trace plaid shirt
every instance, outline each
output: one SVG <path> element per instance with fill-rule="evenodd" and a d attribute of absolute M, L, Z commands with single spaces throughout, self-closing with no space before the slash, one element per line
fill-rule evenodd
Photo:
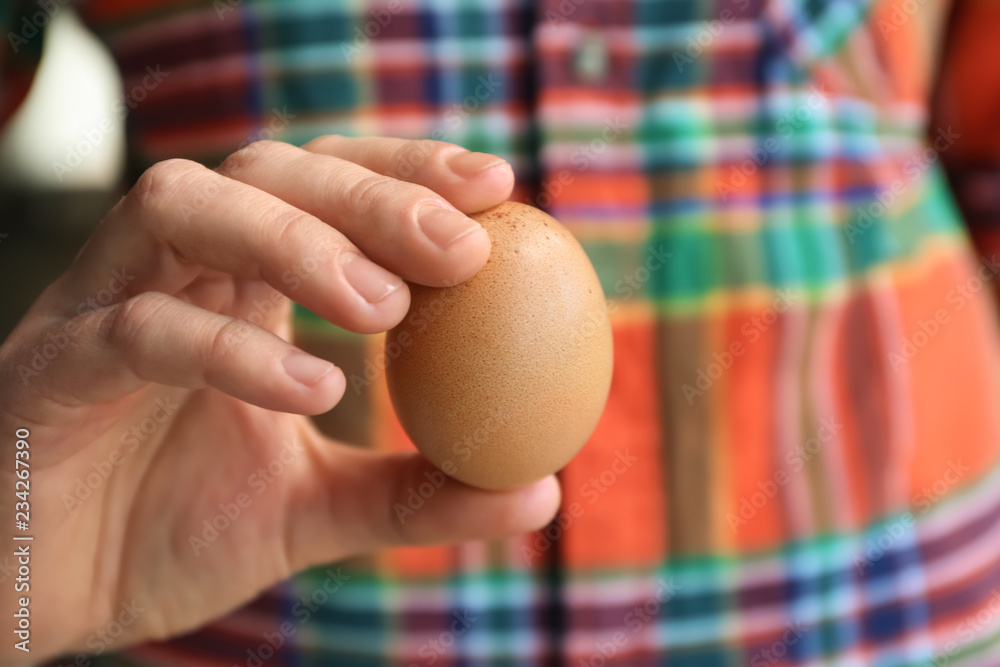
<path fill-rule="evenodd" d="M 395 550 L 303 573 L 197 633 L 107 660 L 140 665 L 555 665 L 599 667 L 603 665 L 1000 665 L 1000 353 L 991 292 L 1000 264 L 973 251 L 942 172 L 941 158 L 966 153 L 978 140 L 949 125 L 931 126 L 929 100 L 948 4 L 940 0 L 717 0 L 406 0 L 345 2 L 228 0 L 93 0 L 83 10 L 123 67 L 135 165 L 180 155 L 213 162 L 249 139 L 268 136 L 300 144 L 321 133 L 439 138 L 508 158 L 519 176 L 515 197 L 545 207 L 576 234 L 593 261 L 608 296 L 614 324 L 615 368 L 608 406 L 589 444 L 562 472 L 564 507 L 546 530 L 505 541 Z M 330 433 L 386 452 L 411 447 L 392 413 L 382 377 L 364 364 L 380 350 L 381 338 L 350 335 L 300 311 L 303 344 L 344 366 L 350 385 L 343 404 L 319 421 Z M 151 66 L 169 74 L 153 89 L 142 86 Z"/>

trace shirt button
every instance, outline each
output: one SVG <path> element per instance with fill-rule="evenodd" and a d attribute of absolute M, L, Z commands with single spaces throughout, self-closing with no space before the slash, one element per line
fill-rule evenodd
<path fill-rule="evenodd" d="M 574 54 L 574 67 L 576 76 L 581 82 L 592 83 L 602 80 L 607 73 L 609 66 L 609 55 L 605 37 L 600 32 L 593 30 L 584 32 Z"/>

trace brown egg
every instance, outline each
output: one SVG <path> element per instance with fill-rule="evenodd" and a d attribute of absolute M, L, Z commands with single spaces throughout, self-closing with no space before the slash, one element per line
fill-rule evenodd
<path fill-rule="evenodd" d="M 603 291 L 588 257 L 573 236 L 553 218 L 530 206 L 509 202 L 473 216 L 487 230 L 492 242 L 490 261 L 471 279 L 454 287 L 438 288 L 411 285 L 412 303 L 406 318 L 386 336 L 387 381 L 392 403 L 402 425 L 420 452 L 444 472 L 468 484 L 487 489 L 508 489 L 524 485 L 558 471 L 579 451 L 595 427 L 607 399 L 613 363 L 611 331 Z"/>

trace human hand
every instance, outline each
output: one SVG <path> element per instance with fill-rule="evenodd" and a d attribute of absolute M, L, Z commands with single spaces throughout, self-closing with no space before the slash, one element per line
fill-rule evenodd
<path fill-rule="evenodd" d="M 358 450 L 323 437 L 305 415 L 324 413 L 340 401 L 346 382 L 342 371 L 290 344 L 290 298 L 342 328 L 364 333 L 383 332 L 403 319 L 410 301 L 405 280 L 439 287 L 464 281 L 486 264 L 490 241 L 482 228 L 464 215 L 505 201 L 514 185 L 512 171 L 501 159 L 440 142 L 322 137 L 301 148 L 275 142 L 255 142 L 232 155 L 215 172 L 183 159 L 154 165 L 107 216 L 67 272 L 43 293 L 0 349 L 0 515 L 5 523 L 0 538 L 15 546 L 30 544 L 30 592 L 16 592 L 10 584 L 0 594 L 0 617 L 11 623 L 20 596 L 30 596 L 31 655 L 4 641 L 0 657 L 6 664 L 107 647 L 92 634 L 114 622 L 126 604 L 140 608 L 113 648 L 187 632 L 238 606 L 300 569 L 393 545 L 437 543 L 502 536 L 541 527 L 557 509 L 560 491 L 553 477 L 517 491 L 488 493 L 450 479 L 403 525 L 391 509 L 434 468 L 417 454 L 382 454 Z M 30 542 L 13 542 L 15 506 L 15 456 L 22 456 L 30 471 Z M 27 449 L 15 449 L 17 429 L 28 429 Z M 80 486 L 88 477 L 99 480 L 88 496 Z M 222 514 L 214 540 L 205 527 Z"/>

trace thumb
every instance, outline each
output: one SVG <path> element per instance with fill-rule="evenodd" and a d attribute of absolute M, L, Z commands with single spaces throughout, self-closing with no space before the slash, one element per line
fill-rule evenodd
<path fill-rule="evenodd" d="M 291 486 L 286 549 L 294 570 L 392 546 L 435 544 L 498 538 L 539 529 L 547 524 L 558 509 L 562 493 L 554 475 L 519 489 L 499 491 L 477 489 L 449 477 L 416 453 L 377 454 L 327 442 L 315 449 L 316 460 L 299 469 L 302 477 Z"/>

